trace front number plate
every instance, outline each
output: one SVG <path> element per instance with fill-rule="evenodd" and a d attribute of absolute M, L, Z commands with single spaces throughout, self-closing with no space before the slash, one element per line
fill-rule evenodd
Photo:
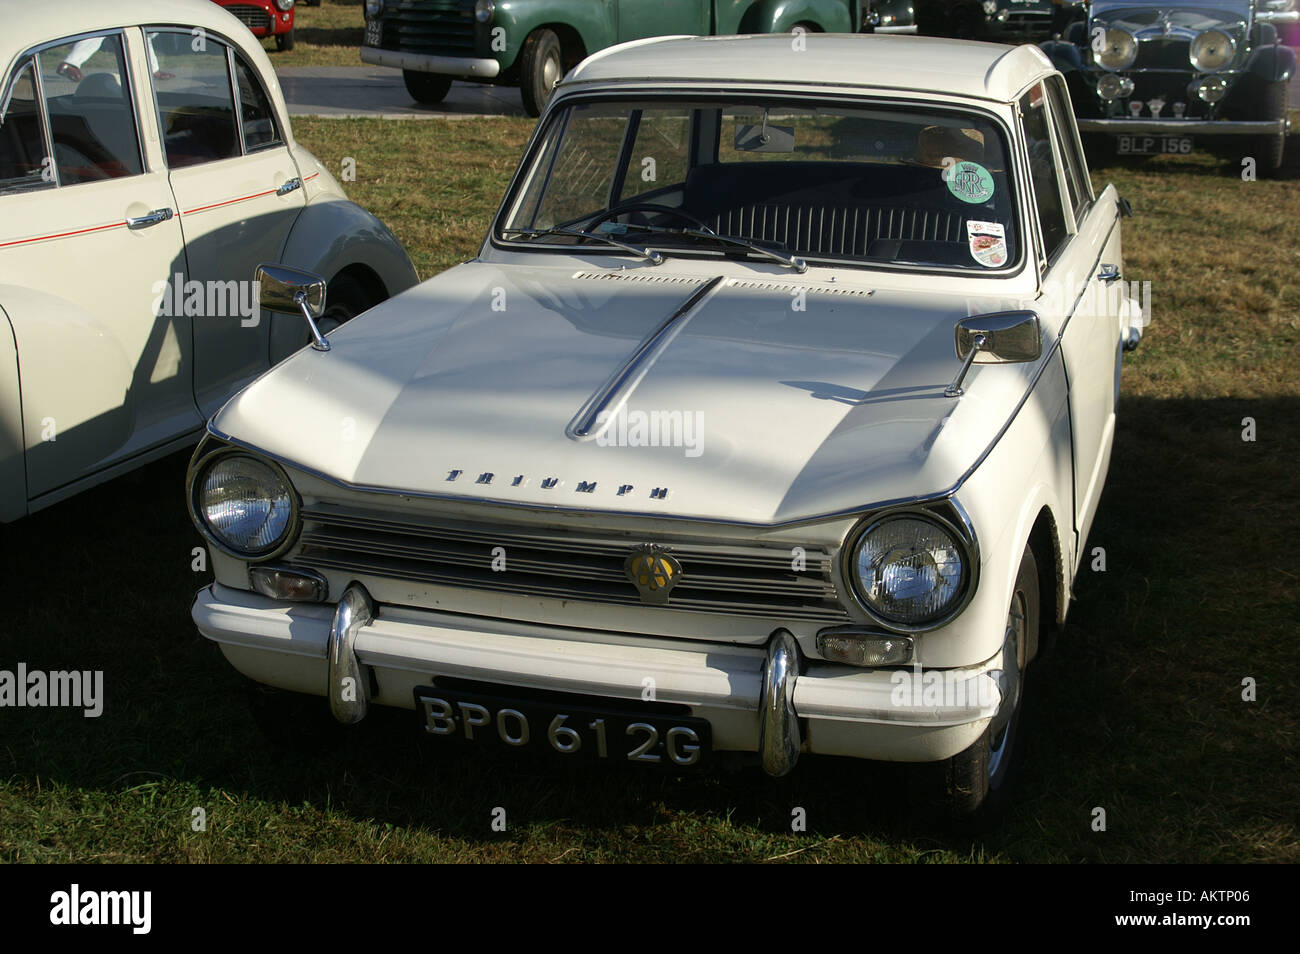
<path fill-rule="evenodd" d="M 711 726 L 706 720 L 685 716 L 620 712 L 579 705 L 542 703 L 421 686 L 415 690 L 415 701 L 426 732 L 436 737 L 532 751 L 544 750 L 563 757 L 657 765 L 679 771 L 692 771 L 704 767 L 711 755 Z"/>
<path fill-rule="evenodd" d="M 1190 154 L 1193 150 L 1193 142 L 1191 137 L 1175 137 L 1128 135 L 1117 136 L 1117 154 L 1125 155 Z"/>

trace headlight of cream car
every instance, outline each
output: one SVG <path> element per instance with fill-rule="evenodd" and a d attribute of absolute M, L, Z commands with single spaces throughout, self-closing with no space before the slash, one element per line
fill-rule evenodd
<path fill-rule="evenodd" d="M 1137 57 L 1138 48 L 1136 38 L 1126 30 L 1112 28 L 1106 29 L 1101 39 L 1101 46 L 1094 45 L 1094 54 L 1099 65 L 1108 70 L 1121 70 L 1132 66 Z"/>
<path fill-rule="evenodd" d="M 1190 45 L 1189 58 L 1192 66 L 1201 72 L 1212 72 L 1222 69 L 1230 63 L 1235 53 L 1235 41 L 1223 30 L 1211 29 L 1198 34 Z"/>
<path fill-rule="evenodd" d="M 192 484 L 192 505 L 199 522 L 213 542 L 226 551 L 241 558 L 255 558 L 271 555 L 285 543 L 296 521 L 297 513 L 296 498 L 287 479 L 278 468 L 245 454 L 229 453 L 216 455 L 203 463 Z"/>
<path fill-rule="evenodd" d="M 969 588 L 971 573 L 966 547 L 952 527 L 933 515 L 907 512 L 884 516 L 869 525 L 858 537 L 851 551 L 850 574 L 860 600 L 869 613 L 888 625 L 907 631 L 924 630 L 942 622 L 961 606 Z"/>

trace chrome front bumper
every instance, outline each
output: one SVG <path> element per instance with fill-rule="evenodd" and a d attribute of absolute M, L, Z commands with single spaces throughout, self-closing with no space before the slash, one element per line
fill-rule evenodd
<path fill-rule="evenodd" d="M 1169 118 L 1133 119 L 1110 119 L 1080 118 L 1076 122 L 1081 133 L 1133 134 L 1153 134 L 1170 136 L 1213 135 L 1263 135 L 1284 133 L 1287 128 L 1287 120 L 1241 121 L 1212 121 Z"/>
<path fill-rule="evenodd" d="M 257 682 L 326 697 L 337 720 L 358 722 L 372 703 L 414 709 L 414 690 L 438 675 L 511 686 L 630 700 L 642 699 L 647 685 L 653 685 L 655 701 L 683 704 L 711 723 L 715 749 L 757 753 L 766 772 L 776 777 L 789 773 L 803 752 L 908 762 L 935 761 L 963 751 L 979 737 L 991 716 L 987 689 L 1000 665 L 1000 654 L 978 666 L 941 672 L 963 686 L 962 704 L 944 704 L 920 692 L 900 703 L 898 670 L 864 670 L 805 658 L 790 632 L 778 628 L 763 646 L 740 646 L 572 629 L 373 604 L 362 585 L 353 583 L 338 604 L 287 603 L 215 584 L 198 592 L 191 614 L 201 634 L 219 644 L 230 663 Z"/>
<path fill-rule="evenodd" d="M 421 72 L 428 72 L 449 75 L 456 77 L 472 77 L 488 79 L 498 76 L 501 70 L 498 60 L 487 58 L 455 57 L 394 51 L 362 46 L 359 57 L 365 63 Z"/>

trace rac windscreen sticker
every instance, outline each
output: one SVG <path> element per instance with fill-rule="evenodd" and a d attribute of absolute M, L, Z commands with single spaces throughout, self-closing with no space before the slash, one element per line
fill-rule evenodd
<path fill-rule="evenodd" d="M 989 200 L 994 195 L 994 183 L 992 175 L 980 164 L 970 161 L 959 161 L 950 164 L 943 170 L 943 176 L 949 190 L 957 198 L 970 204 L 980 204 Z"/>
<path fill-rule="evenodd" d="M 1008 257 L 1004 226 L 998 222 L 968 221 L 966 224 L 970 250 L 973 257 L 979 264 L 989 268 L 996 268 L 1005 265 Z"/>

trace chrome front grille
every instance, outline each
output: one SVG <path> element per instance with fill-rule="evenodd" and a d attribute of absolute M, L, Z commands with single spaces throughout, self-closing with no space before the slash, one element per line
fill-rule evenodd
<path fill-rule="evenodd" d="M 473 56 L 475 52 L 473 0 L 403 0 L 395 5 L 390 2 L 385 5 L 381 43 L 383 48 L 417 53 L 456 56 Z"/>
<path fill-rule="evenodd" d="M 299 546 L 289 562 L 323 571 L 333 570 L 394 580 L 596 603 L 640 605 L 640 596 L 624 574 L 624 563 L 641 538 L 620 542 L 587 538 L 560 532 L 443 522 L 418 523 L 385 515 L 319 505 L 303 511 L 304 524 Z M 671 592 L 668 609 L 761 618 L 842 622 L 849 619 L 837 599 L 828 552 L 814 547 L 804 548 L 804 570 L 794 570 L 792 552 L 787 548 L 678 546 L 668 543 L 667 548 L 683 567 L 682 577 Z M 494 549 L 504 548 L 505 572 L 493 571 Z"/>
<path fill-rule="evenodd" d="M 1160 36 L 1139 41 L 1137 58 L 1130 70 L 1144 70 L 1148 69 L 1175 70 L 1191 74 L 1194 70 L 1189 61 L 1189 53 L 1190 45 L 1188 39 L 1178 36 Z"/>
<path fill-rule="evenodd" d="M 266 9 L 252 4 L 239 4 L 225 7 L 225 9 L 251 30 L 271 28 L 271 18 Z"/>

